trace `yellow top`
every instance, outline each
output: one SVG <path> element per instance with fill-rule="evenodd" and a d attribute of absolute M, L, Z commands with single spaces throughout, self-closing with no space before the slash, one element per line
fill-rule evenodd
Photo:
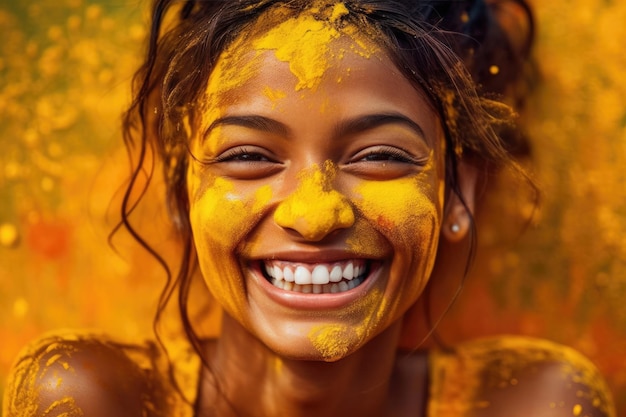
<path fill-rule="evenodd" d="M 200 363 L 196 355 L 189 349 L 169 359 L 151 341 L 141 345 L 120 344 L 102 336 L 67 334 L 44 337 L 26 349 L 17 360 L 8 383 L 3 405 L 3 417 L 22 417 L 38 415 L 88 416 L 99 415 L 142 415 L 148 417 L 191 417 L 200 375 Z M 542 340 L 513 336 L 507 336 L 468 342 L 447 350 L 433 350 L 428 354 L 430 388 L 427 409 L 427 417 L 550 416 L 597 416 L 616 417 L 611 397 L 603 380 L 593 365 L 573 349 Z M 175 371 L 179 389 L 174 388 L 169 377 L 168 360 L 180 365 Z M 120 392 L 126 396 L 120 401 Z"/>

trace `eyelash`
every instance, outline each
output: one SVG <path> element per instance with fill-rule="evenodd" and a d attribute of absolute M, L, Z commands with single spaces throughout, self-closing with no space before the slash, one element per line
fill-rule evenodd
<path fill-rule="evenodd" d="M 424 161 L 414 157 L 404 150 L 393 147 L 380 147 L 380 148 L 369 150 L 363 155 L 356 155 L 356 157 L 350 164 L 361 162 L 392 162 L 405 163 L 419 165 L 423 165 Z M 261 152 L 245 147 L 230 150 L 206 162 L 210 163 L 233 162 L 253 163 L 256 162 L 276 162 Z"/>
<path fill-rule="evenodd" d="M 213 162 L 268 162 L 273 162 L 271 159 L 261 153 L 244 147 L 245 148 L 239 148 L 233 149 L 215 158 Z M 250 158 L 252 155 L 255 159 Z"/>
<path fill-rule="evenodd" d="M 355 162 L 361 161 L 369 157 L 376 156 L 382 156 L 383 158 L 372 160 L 370 162 L 383 161 L 388 161 L 405 163 L 418 164 L 422 164 L 422 161 L 420 161 L 410 155 L 405 151 L 400 149 L 389 147 L 388 149 L 387 147 L 369 151 L 364 155 L 359 157 Z"/>

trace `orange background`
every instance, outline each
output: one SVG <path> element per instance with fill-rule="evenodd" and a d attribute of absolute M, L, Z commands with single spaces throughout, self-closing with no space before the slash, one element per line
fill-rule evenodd
<path fill-rule="evenodd" d="M 128 89 L 145 33 L 146 19 L 142 4 L 129 0 L 75 0 L 14 2 L 0 1 L 0 269 L 0 380 L 4 380 L 13 359 L 22 346 L 43 332 L 61 328 L 96 328 L 128 341 L 149 337 L 156 300 L 165 277 L 151 258 L 122 235 L 115 239 L 118 254 L 106 242 L 114 221 L 117 208 L 111 201 L 126 179 L 127 165 L 119 131 L 119 114 L 129 99 Z M 626 54 L 622 49 L 626 33 L 626 3 L 613 0 L 557 0 L 535 3 L 539 34 L 536 55 L 542 79 L 528 106 L 527 123 L 534 149 L 534 172 L 544 195 L 541 208 L 530 228 L 520 237 L 518 224 L 511 225 L 506 219 L 526 216 L 532 207 L 518 203 L 520 188 L 505 182 L 486 198 L 481 217 L 480 254 L 462 295 L 441 325 L 441 335 L 449 342 L 496 333 L 514 333 L 543 337 L 575 347 L 593 360 L 609 381 L 621 414 L 626 416 L 626 169 Z M 146 228 L 165 220 L 162 208 L 144 207 L 140 218 Z M 166 232 L 155 236 L 158 245 L 168 245 Z"/>

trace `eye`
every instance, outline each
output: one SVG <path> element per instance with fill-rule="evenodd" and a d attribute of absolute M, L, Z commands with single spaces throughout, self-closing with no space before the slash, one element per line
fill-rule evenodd
<path fill-rule="evenodd" d="M 387 161 L 405 163 L 415 163 L 414 158 L 406 151 L 393 147 L 378 147 L 374 149 L 368 149 L 359 153 L 355 156 L 356 162 L 376 162 Z"/>
<path fill-rule="evenodd" d="M 277 172 L 284 166 L 271 151 L 258 146 L 238 146 L 226 150 L 218 155 L 208 163 L 214 166 L 222 175 L 237 179 L 242 179 L 247 180 L 264 178 Z"/>
<path fill-rule="evenodd" d="M 252 163 L 257 162 L 273 162 L 268 155 L 258 149 L 251 149 L 244 147 L 236 147 L 238 148 L 231 149 L 219 155 L 215 158 L 215 162 L 219 163 L 230 162 L 248 162 Z"/>
<path fill-rule="evenodd" d="M 379 180 L 393 179 L 420 172 L 427 163 L 429 159 L 430 155 L 416 155 L 404 149 L 398 147 L 385 145 L 371 146 L 361 150 L 352 156 L 344 167 L 349 171 L 358 176 Z"/>

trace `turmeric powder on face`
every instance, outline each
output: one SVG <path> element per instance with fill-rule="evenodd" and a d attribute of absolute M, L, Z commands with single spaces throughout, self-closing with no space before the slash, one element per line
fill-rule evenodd
<path fill-rule="evenodd" d="M 236 262 L 224 263 L 223 259 L 231 256 L 238 244 L 248 231 L 249 225 L 254 223 L 262 210 L 272 197 L 272 191 L 270 186 L 266 185 L 259 188 L 250 196 L 243 198 L 229 180 L 219 177 L 205 178 L 189 175 L 190 195 L 195 201 L 190 211 L 190 220 L 194 227 L 194 242 L 198 252 L 210 255 L 202 257 L 204 261 L 199 264 L 206 281 L 211 283 L 209 290 L 221 300 L 224 308 L 234 317 L 241 317 L 239 309 L 245 302 L 245 293 L 242 280 L 240 266 Z"/>
<path fill-rule="evenodd" d="M 418 297 L 430 274 L 441 223 L 442 157 L 435 148 L 426 167 L 429 150 L 440 141 L 436 131 L 437 116 L 374 42 L 367 28 L 351 24 L 344 4 L 315 1 L 309 10 L 297 12 L 279 7 L 266 11 L 252 27 L 247 39 L 237 39 L 220 58 L 210 81 L 204 122 L 206 137 L 196 141 L 203 153 L 190 164 L 188 182 L 192 216 L 192 227 L 204 279 L 227 313 L 277 353 L 333 361 L 346 356 L 397 322 Z M 347 263 L 354 259 L 367 266 L 360 287 L 343 298 L 336 296 L 337 305 L 318 310 L 309 305 L 302 308 L 284 305 L 285 289 L 276 286 L 266 268 L 275 264 Z M 370 130 L 346 133 L 339 128 L 344 123 L 386 113 L 399 113 L 421 125 L 423 132 L 383 125 Z M 416 159 L 398 160 L 386 148 L 403 148 Z M 385 155 L 391 164 L 407 164 L 399 168 L 385 168 Z M 213 123 L 220 117 L 226 123 Z"/>
<path fill-rule="evenodd" d="M 335 166 L 328 160 L 322 170 L 316 164 L 300 174 L 300 183 L 297 189 L 284 201 L 277 208 L 274 215 L 275 221 L 282 226 L 297 230 L 301 234 L 307 239 L 313 241 L 319 240 L 335 229 L 351 227 L 355 220 L 354 213 L 348 201 L 338 192 L 334 190 L 331 183 L 335 174 Z"/>

